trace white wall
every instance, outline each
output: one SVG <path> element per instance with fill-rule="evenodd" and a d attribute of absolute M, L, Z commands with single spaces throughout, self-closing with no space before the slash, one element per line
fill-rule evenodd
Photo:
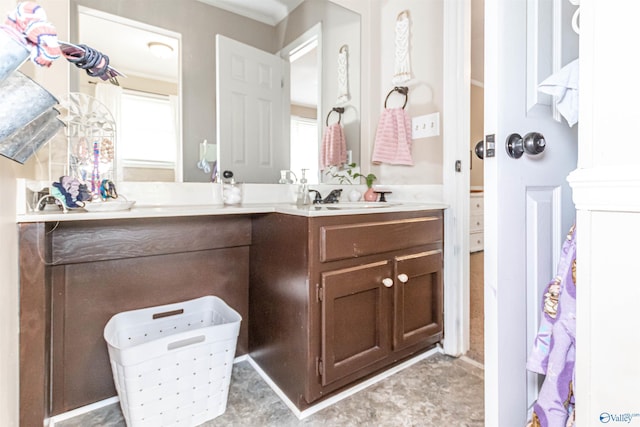
<path fill-rule="evenodd" d="M 379 10 L 372 10 L 372 14 L 380 14 L 374 21 L 372 37 L 378 38 L 372 42 L 373 48 L 371 74 L 378 74 L 372 78 L 379 86 L 371 100 L 373 109 L 372 120 L 369 124 L 372 130 L 371 140 L 362 142 L 371 150 L 377 122 L 383 109 L 385 96 L 394 86 L 391 80 L 394 72 L 395 36 L 395 24 L 398 14 L 405 10 L 409 11 L 411 26 L 410 51 L 413 79 L 406 84 L 409 88 L 409 101 L 406 107 L 412 117 L 440 111 L 440 126 L 442 130 L 443 90 L 443 0 L 389 0 L 381 3 Z M 442 134 L 439 136 L 414 140 L 412 151 L 415 167 L 385 165 L 373 166 L 372 170 L 378 177 L 378 184 L 442 184 L 443 180 L 442 164 L 443 158 Z M 371 161 L 370 153 L 363 149 L 362 167 Z M 397 106 L 392 99 L 403 99 L 395 94 L 390 97 L 388 106 Z M 364 152 L 370 156 L 365 158 Z"/>

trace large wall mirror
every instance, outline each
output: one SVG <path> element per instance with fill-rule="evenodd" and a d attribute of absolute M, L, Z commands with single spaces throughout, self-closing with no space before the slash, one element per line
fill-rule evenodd
<path fill-rule="evenodd" d="M 328 0 L 296 0 L 294 9 L 276 17 L 271 10 L 228 10 L 236 3 L 223 0 L 157 0 L 151 9 L 147 0 L 71 0 L 71 42 L 91 44 L 110 56 L 112 65 L 127 75 L 119 81 L 124 96 L 144 103 L 126 102 L 150 112 L 155 97 L 167 119 L 156 120 L 153 129 L 140 129 L 137 136 L 118 135 L 118 141 L 128 138 L 152 140 L 152 144 L 141 144 L 137 152 L 124 154 L 119 166 L 119 180 L 132 180 L 203 182 L 210 181 L 215 170 L 214 156 L 208 155 L 210 169 L 202 168 L 201 155 L 206 140 L 210 149 L 229 141 L 217 141 L 216 80 L 216 33 L 237 41 L 284 57 L 283 51 L 320 22 L 323 30 L 317 41 L 319 48 L 290 70 L 291 87 L 313 88 L 315 109 L 302 94 L 291 93 L 291 117 L 295 118 L 298 128 L 285 126 L 283 138 L 288 142 L 292 132 L 303 132 L 310 154 L 317 157 L 326 115 L 338 102 L 338 53 L 343 46 L 348 46 L 348 85 L 350 99 L 341 106 L 346 107 L 341 119 L 351 159 L 360 162 L 360 15 Z M 170 58 L 150 57 L 146 60 L 142 52 L 129 54 L 134 60 L 132 65 L 119 55 L 135 45 L 149 52 L 149 43 L 169 46 L 164 48 Z M 90 82 L 80 70 L 72 69 L 71 90 L 96 95 L 97 82 Z M 262 178 L 244 179 L 242 175 L 236 176 L 239 181 L 276 183 L 280 177 L 280 169 Z M 100 43 L 86 39 L 86 28 L 98 30 L 103 39 Z M 165 141 L 173 140 L 173 148 L 168 148 L 154 132 L 161 132 Z M 131 112 L 125 112 L 130 123 L 142 122 Z M 298 176 L 301 163 L 286 163 Z M 118 36 L 126 34 L 121 25 L 141 33 L 128 33 L 124 40 Z M 310 182 L 322 178 L 320 172 L 311 171 Z M 262 9 L 271 2 L 256 0 L 254 4 Z M 306 143 L 299 143 L 295 153 L 308 148 Z M 282 8 L 282 2 L 272 2 Z"/>
<path fill-rule="evenodd" d="M 78 41 L 108 54 L 111 64 L 127 77 L 119 77 L 116 85 L 78 70 L 77 91 L 94 97 L 105 105 L 112 113 L 117 129 L 116 154 L 117 177 L 123 181 L 182 181 L 182 141 L 180 85 L 180 34 L 164 29 L 85 7 L 78 7 Z"/>

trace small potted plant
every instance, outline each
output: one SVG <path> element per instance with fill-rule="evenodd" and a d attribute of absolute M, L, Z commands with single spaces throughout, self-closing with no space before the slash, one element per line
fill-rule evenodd
<path fill-rule="evenodd" d="M 343 166 L 331 166 L 325 171 L 325 175 L 329 176 L 333 180 L 343 185 L 348 184 L 353 184 L 357 178 L 354 170 L 358 170 L 357 165 L 354 161 L 353 163 L 347 164 Z"/>
<path fill-rule="evenodd" d="M 372 187 L 373 183 L 377 178 L 372 172 L 366 175 L 358 173 L 353 174 L 354 178 L 358 178 L 360 177 L 364 178 L 368 189 L 364 194 L 364 201 L 377 201 L 377 195 L 374 191 Z"/>

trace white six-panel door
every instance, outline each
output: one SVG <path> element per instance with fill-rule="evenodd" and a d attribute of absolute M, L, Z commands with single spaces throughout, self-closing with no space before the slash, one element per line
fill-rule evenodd
<path fill-rule="evenodd" d="M 528 411 L 536 399 L 540 380 L 537 375 L 526 373 L 525 364 L 538 327 L 541 297 L 548 283 L 554 276 L 562 241 L 575 219 L 575 212 L 566 178 L 577 165 L 577 129 L 570 129 L 564 120 L 557 122 L 551 99 L 537 93 L 537 84 L 577 56 L 577 35 L 571 35 L 570 16 L 561 1 L 541 0 L 485 0 L 485 135 L 495 135 L 495 157 L 485 157 L 485 425 L 490 426 L 525 426 Z M 546 148 L 542 154 L 534 155 L 525 154 L 517 160 L 506 154 L 505 143 L 510 134 L 517 133 L 524 137 L 529 131 L 544 134 Z"/>
<path fill-rule="evenodd" d="M 289 169 L 288 115 L 285 123 L 286 106 L 282 95 L 284 82 L 283 75 L 285 62 L 277 56 L 218 34 L 216 38 L 217 63 L 216 67 L 218 167 L 220 175 L 225 170 L 231 170 L 238 181 L 245 182 L 263 182 L 278 183 L 280 170 Z"/>

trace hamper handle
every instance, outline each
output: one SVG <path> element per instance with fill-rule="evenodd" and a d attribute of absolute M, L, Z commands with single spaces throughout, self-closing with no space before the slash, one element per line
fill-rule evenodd
<path fill-rule="evenodd" d="M 156 319 L 173 316 L 174 315 L 182 314 L 184 313 L 184 309 L 176 309 L 178 310 L 166 311 L 168 312 L 155 313 L 152 315 L 152 319 Z"/>
<path fill-rule="evenodd" d="M 173 342 L 168 344 L 167 346 L 167 350 L 173 350 L 173 349 L 185 347 L 190 345 L 199 343 L 205 341 L 206 336 L 205 338 L 204 334 L 199 336 L 191 337 L 186 339 Z"/>

